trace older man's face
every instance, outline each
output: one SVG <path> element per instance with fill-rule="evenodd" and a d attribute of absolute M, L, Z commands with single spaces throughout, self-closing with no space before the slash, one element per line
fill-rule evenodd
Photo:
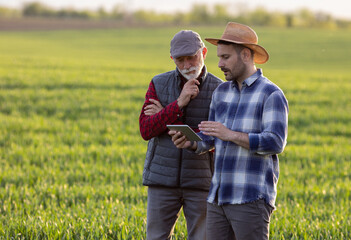
<path fill-rule="evenodd" d="M 184 56 L 174 59 L 174 61 L 178 69 L 184 77 L 188 80 L 195 78 L 197 78 L 200 74 L 204 65 L 204 54 L 201 48 L 194 56 Z"/>

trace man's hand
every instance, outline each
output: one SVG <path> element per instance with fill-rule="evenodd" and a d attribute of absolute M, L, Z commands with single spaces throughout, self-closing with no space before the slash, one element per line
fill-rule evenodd
<path fill-rule="evenodd" d="M 199 89 L 198 85 L 200 85 L 200 83 L 198 80 L 194 79 L 190 79 L 185 83 L 180 95 L 177 100 L 178 104 L 178 105 L 181 109 L 187 105 L 191 99 L 194 99 L 199 93 Z"/>
<path fill-rule="evenodd" d="M 199 127 L 200 132 L 201 131 L 206 135 L 213 136 L 218 138 L 224 141 L 231 141 L 232 133 L 232 131 L 226 127 L 221 123 L 212 121 L 203 121 L 198 125 Z"/>
<path fill-rule="evenodd" d="M 229 141 L 234 142 L 234 143 L 247 149 L 251 149 L 250 148 L 249 138 L 247 133 L 239 132 L 230 130 L 221 123 L 212 121 L 203 121 L 198 125 L 199 129 L 203 134 L 216 137 L 224 141 Z"/>
<path fill-rule="evenodd" d="M 148 105 L 144 108 L 144 114 L 148 116 L 154 115 L 155 114 L 159 112 L 163 109 L 163 107 L 160 102 L 154 99 L 149 99 L 150 103 L 151 102 L 153 103 Z"/>
<path fill-rule="evenodd" d="M 173 130 L 170 130 L 168 134 L 172 137 L 172 140 L 176 147 L 179 148 L 187 148 L 191 147 L 191 142 L 187 140 L 186 136 L 181 133 L 181 132 Z"/>

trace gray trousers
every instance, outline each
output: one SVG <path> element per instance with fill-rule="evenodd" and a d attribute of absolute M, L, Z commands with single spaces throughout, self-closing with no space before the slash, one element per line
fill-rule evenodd
<path fill-rule="evenodd" d="M 262 199 L 254 202 L 246 204 L 239 204 L 231 205 L 231 204 L 219 206 L 215 204 L 208 203 L 207 210 L 207 240 L 234 240 L 269 240 L 269 223 L 273 208 L 268 205 Z"/>
<path fill-rule="evenodd" d="M 191 189 L 156 187 L 149 187 L 148 190 L 147 213 L 147 230 L 146 234 L 148 240 L 162 240 L 171 239 L 175 225 L 180 213 L 182 206 L 187 225 L 188 240 L 206 240 L 206 210 L 207 204 L 206 199 L 209 192 Z"/>

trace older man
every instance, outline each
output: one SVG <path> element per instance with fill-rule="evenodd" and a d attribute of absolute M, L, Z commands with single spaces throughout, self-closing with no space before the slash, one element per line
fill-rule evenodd
<path fill-rule="evenodd" d="M 145 140 L 149 140 L 143 175 L 143 184 L 148 186 L 147 219 L 147 239 L 170 239 L 181 209 L 182 207 L 187 223 L 188 239 L 199 240 L 206 239 L 206 200 L 213 172 L 213 153 L 209 152 L 202 155 L 198 155 L 192 152 L 176 148 L 168 134 L 166 124 L 186 124 L 197 130 L 198 123 L 208 119 L 209 107 L 213 91 L 222 81 L 207 71 L 203 61 L 206 57 L 207 50 L 198 33 L 188 30 L 177 32 L 172 40 L 170 50 L 171 58 L 176 65 L 176 69 L 156 76 L 151 81 L 139 119 L 141 135 Z"/>
<path fill-rule="evenodd" d="M 209 121 L 202 121 L 199 127 L 203 141 L 191 143 L 179 132 L 173 131 L 169 133 L 177 147 L 191 149 L 199 153 L 203 153 L 215 147 L 215 170 L 208 197 L 207 218 L 207 239 L 233 239 L 240 240 L 269 239 L 269 223 L 271 214 L 275 206 L 279 173 L 278 154 L 282 152 L 286 144 L 288 120 L 288 103 L 281 89 L 262 75 L 262 70 L 256 68 L 255 63 L 263 64 L 268 60 L 269 56 L 266 50 L 258 44 L 256 33 L 250 27 L 238 23 L 230 22 L 227 26 L 221 38 L 208 38 L 207 41 L 217 46 L 218 66 L 223 72 L 227 81 L 219 86 L 214 92 L 209 115 Z"/>

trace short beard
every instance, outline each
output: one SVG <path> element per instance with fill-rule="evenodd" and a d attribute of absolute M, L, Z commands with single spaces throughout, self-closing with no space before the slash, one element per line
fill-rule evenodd
<path fill-rule="evenodd" d="M 228 81 L 237 82 L 244 76 L 246 71 L 247 71 L 247 67 L 243 62 L 239 56 L 238 55 L 237 62 L 237 67 L 234 67 L 234 69 L 222 68 L 220 69 L 223 71 L 230 71 L 232 78 L 230 79 L 225 79 Z"/>
<path fill-rule="evenodd" d="M 192 67 L 188 69 L 186 69 L 180 70 L 178 67 L 179 72 L 188 80 L 196 78 L 198 78 L 202 71 L 204 65 L 204 61 L 202 57 L 201 58 L 199 65 L 197 66 Z M 191 74 L 188 73 L 194 71 L 195 69 L 195 73 Z"/>
<path fill-rule="evenodd" d="M 178 69 L 184 77 L 185 78 L 188 80 L 196 78 L 200 75 L 202 68 L 198 67 L 192 67 L 188 69 L 180 70 Z M 194 71 L 195 69 L 195 73 L 191 74 L 188 73 Z"/>

